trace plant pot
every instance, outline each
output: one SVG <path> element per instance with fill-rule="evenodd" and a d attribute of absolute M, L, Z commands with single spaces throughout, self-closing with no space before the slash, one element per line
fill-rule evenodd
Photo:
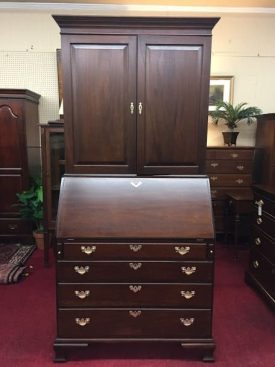
<path fill-rule="evenodd" d="M 239 132 L 231 131 L 227 131 L 229 132 L 222 132 L 224 141 L 224 145 L 231 146 L 236 146 L 236 142 Z"/>
<path fill-rule="evenodd" d="M 35 239 L 36 244 L 37 248 L 43 250 L 44 248 L 44 233 L 42 232 L 38 232 L 34 231 L 33 234 L 33 236 Z"/>

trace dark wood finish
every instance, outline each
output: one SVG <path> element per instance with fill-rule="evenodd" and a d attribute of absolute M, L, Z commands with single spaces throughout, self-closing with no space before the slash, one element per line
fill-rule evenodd
<path fill-rule="evenodd" d="M 275 184 L 275 113 L 271 114 L 264 114 L 257 117 L 258 122 L 257 125 L 255 145 L 256 151 L 256 160 L 257 164 L 258 178 L 257 183 L 265 185 L 274 186 Z"/>
<path fill-rule="evenodd" d="M 127 17 L 123 18 L 107 17 L 75 17 L 53 16 L 61 28 L 62 44 L 62 66 L 64 78 L 64 105 L 66 145 L 66 169 L 67 173 L 118 174 L 128 173 L 147 174 L 193 174 L 204 173 L 205 165 L 205 151 L 207 130 L 211 44 L 211 30 L 219 18 L 149 18 Z"/>
<path fill-rule="evenodd" d="M 0 238 L 11 239 L 23 239 L 27 237 L 31 237 L 31 226 L 24 220 L 19 217 L 18 209 L 15 205 L 17 201 L 16 193 L 20 192 L 28 188 L 30 176 L 40 174 L 40 152 L 38 118 L 38 106 L 40 95 L 28 90 L 18 89 L 0 89 L 0 194 L 0 225 L 1 229 L 0 234 Z"/>
<path fill-rule="evenodd" d="M 251 247 L 251 253 L 249 267 L 246 273 L 246 281 L 260 293 L 268 304 L 275 310 L 275 230 L 275 191 L 274 186 L 258 185 L 254 187 L 254 212 L 253 235 Z"/>
<path fill-rule="evenodd" d="M 247 194 L 251 189 L 254 178 L 253 173 L 254 151 L 254 147 L 208 147 L 207 150 L 206 171 L 209 176 L 211 187 L 211 192 L 215 221 L 215 227 L 216 233 L 224 233 L 228 232 L 228 222 L 225 217 L 227 206 L 226 204 L 228 199 L 227 194 L 231 193 L 235 195 L 247 196 Z M 236 216 L 235 219 L 240 220 Z"/>
<path fill-rule="evenodd" d="M 227 192 L 227 197 L 225 219 L 227 223 L 226 226 L 226 232 L 225 234 L 226 242 L 228 242 L 228 237 L 230 230 L 230 220 L 233 220 L 234 246 L 235 244 L 236 257 L 238 257 L 239 241 L 240 227 L 246 219 L 249 224 L 246 228 L 246 233 L 250 233 L 251 231 L 250 225 L 252 221 L 251 216 L 253 209 L 253 195 L 252 190 L 242 192 Z"/>
<path fill-rule="evenodd" d="M 42 159 L 42 168 L 44 207 L 44 263 L 47 267 L 49 264 L 49 249 L 54 244 L 55 240 L 56 215 L 57 211 L 61 178 L 65 171 L 65 157 L 64 134 L 64 125 L 61 121 L 51 122 L 47 124 L 40 125 L 41 129 Z"/>
<path fill-rule="evenodd" d="M 212 220 L 210 190 L 208 179 L 204 177 L 182 178 L 91 177 L 65 176 L 62 181 L 57 227 L 57 303 L 58 335 L 54 345 L 57 360 L 65 358 L 64 351 L 72 346 L 86 346 L 96 341 L 171 341 L 180 343 L 184 347 L 200 349 L 204 360 L 213 360 L 214 343 L 211 332 L 213 293 L 214 247 L 213 241 L 214 233 Z M 68 223 L 68 215 L 72 216 L 71 209 L 73 216 Z"/>

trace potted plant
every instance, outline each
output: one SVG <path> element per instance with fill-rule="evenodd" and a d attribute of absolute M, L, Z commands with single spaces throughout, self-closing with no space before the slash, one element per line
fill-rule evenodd
<path fill-rule="evenodd" d="M 28 219 L 32 221 L 33 227 L 33 235 L 36 241 L 37 247 L 43 249 L 44 247 L 43 219 L 43 193 L 42 182 L 41 177 L 36 177 L 38 178 L 32 179 L 32 183 L 29 189 L 16 194 L 18 199 L 18 204 L 16 204 L 19 208 L 19 212 L 22 218 Z"/>
<path fill-rule="evenodd" d="M 221 101 L 218 101 L 217 105 L 215 110 L 210 112 L 209 114 L 212 118 L 214 123 L 217 124 L 222 119 L 227 127 L 230 130 L 226 132 L 222 132 L 224 140 L 224 144 L 229 146 L 236 145 L 236 140 L 239 132 L 233 130 L 238 126 L 239 121 L 246 120 L 247 124 L 250 124 L 256 121 L 256 116 L 263 112 L 259 108 L 254 106 L 248 107 L 246 102 L 237 104 L 235 107 L 233 104 Z"/>

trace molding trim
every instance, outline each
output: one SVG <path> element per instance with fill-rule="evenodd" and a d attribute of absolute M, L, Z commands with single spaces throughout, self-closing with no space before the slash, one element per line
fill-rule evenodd
<path fill-rule="evenodd" d="M 118 4 L 98 4 L 76 3 L 45 3 L 23 2 L 0 2 L 0 10 L 13 11 L 25 11 L 48 12 L 66 12 L 77 11 L 98 13 L 123 12 L 123 13 L 142 12 L 146 12 L 150 13 L 155 12 L 166 14 L 171 12 L 174 13 L 204 13 L 227 14 L 256 14 L 271 15 L 275 14 L 275 8 L 251 7 L 211 7 L 189 6 L 150 5 Z"/>

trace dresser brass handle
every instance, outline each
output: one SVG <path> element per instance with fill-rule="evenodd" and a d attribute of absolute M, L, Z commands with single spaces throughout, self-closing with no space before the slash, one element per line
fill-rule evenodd
<path fill-rule="evenodd" d="M 75 320 L 76 324 L 83 327 L 84 326 L 85 326 L 90 323 L 90 318 L 75 318 Z"/>
<path fill-rule="evenodd" d="M 259 224 L 259 225 L 263 222 L 262 218 L 258 217 L 257 220 L 257 224 Z"/>
<path fill-rule="evenodd" d="M 253 260 L 253 266 L 255 269 L 259 268 L 259 263 L 256 259 L 254 262 Z"/>
<path fill-rule="evenodd" d="M 194 273 L 195 271 L 196 273 L 196 268 L 195 266 L 193 267 L 181 267 L 182 272 L 186 274 L 186 275 L 190 275 Z"/>
<path fill-rule="evenodd" d="M 89 266 L 84 266 L 86 267 L 82 266 L 75 266 L 74 268 L 75 272 L 79 273 L 77 274 L 83 275 L 88 272 L 90 268 Z"/>
<path fill-rule="evenodd" d="M 210 179 L 211 181 L 215 181 L 219 179 L 218 178 L 217 176 L 211 176 Z"/>
<path fill-rule="evenodd" d="M 143 107 L 142 102 L 139 102 L 138 107 L 139 115 L 143 114 L 142 113 Z"/>
<path fill-rule="evenodd" d="M 142 313 L 142 311 L 138 310 L 140 311 L 129 311 L 129 315 L 135 318 L 139 317 Z"/>
<path fill-rule="evenodd" d="M 138 270 L 139 269 L 142 267 L 142 263 L 138 262 L 140 263 L 129 263 L 129 267 L 134 270 Z"/>
<path fill-rule="evenodd" d="M 237 169 L 241 171 L 245 168 L 244 167 L 243 165 L 239 165 L 235 167 L 237 168 Z"/>
<path fill-rule="evenodd" d="M 264 201 L 262 200 L 258 200 L 260 201 L 255 201 L 255 204 L 259 206 L 263 206 L 264 205 Z"/>
<path fill-rule="evenodd" d="M 141 250 L 142 249 L 142 245 L 137 244 L 133 244 L 129 246 L 130 250 L 134 252 L 137 252 Z"/>
<path fill-rule="evenodd" d="M 130 285 L 129 288 L 132 292 L 136 293 L 140 291 L 141 291 L 142 287 L 141 285 Z"/>
<path fill-rule="evenodd" d="M 195 291 L 181 291 L 181 296 L 182 296 L 186 299 L 190 299 L 195 296 Z"/>
<path fill-rule="evenodd" d="M 180 322 L 185 326 L 190 326 L 194 323 L 195 319 L 196 318 L 180 318 Z"/>
<path fill-rule="evenodd" d="M 96 250 L 96 246 L 81 246 L 81 251 L 86 254 L 89 255 L 95 252 Z"/>
<path fill-rule="evenodd" d="M 236 158 L 240 155 L 236 153 L 232 153 L 231 156 L 232 158 Z"/>
<path fill-rule="evenodd" d="M 14 224 L 15 225 L 9 224 L 8 228 L 11 230 L 14 230 L 18 228 L 18 225 Z"/>
<path fill-rule="evenodd" d="M 261 240 L 258 236 L 255 240 L 255 244 L 258 245 L 262 244 L 261 243 Z"/>
<path fill-rule="evenodd" d="M 241 184 L 245 181 L 242 179 L 237 179 L 235 182 L 239 184 Z"/>
<path fill-rule="evenodd" d="M 75 290 L 75 292 L 74 292 L 76 296 L 80 299 L 84 299 L 88 297 L 90 295 L 90 291 L 89 290 L 81 291 Z"/>
<path fill-rule="evenodd" d="M 184 246 L 178 247 L 180 246 L 175 246 L 175 251 L 182 256 L 190 252 L 190 248 L 191 250 L 190 246 Z"/>
<path fill-rule="evenodd" d="M 132 101 L 130 104 L 130 113 L 133 114 L 134 114 L 134 104 Z"/>
<path fill-rule="evenodd" d="M 218 165 L 219 167 L 219 163 L 214 162 L 210 164 L 212 168 L 213 166 L 215 169 Z"/>

